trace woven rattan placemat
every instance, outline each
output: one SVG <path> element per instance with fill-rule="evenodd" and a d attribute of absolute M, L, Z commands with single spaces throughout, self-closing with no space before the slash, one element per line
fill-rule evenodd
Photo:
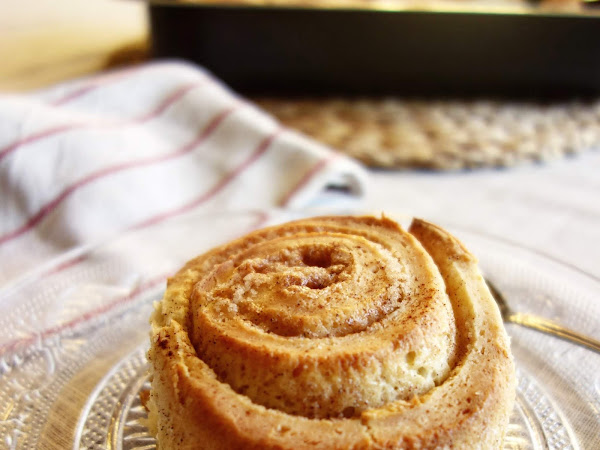
<path fill-rule="evenodd" d="M 479 167 L 511 166 L 525 162 L 546 160 L 600 146 L 600 101 L 547 103 L 490 101 L 475 100 L 467 101 L 414 101 L 394 99 L 283 99 L 262 98 L 254 100 L 258 105 L 279 119 L 282 123 L 359 160 L 371 167 L 394 168 L 418 167 L 442 170 Z"/>

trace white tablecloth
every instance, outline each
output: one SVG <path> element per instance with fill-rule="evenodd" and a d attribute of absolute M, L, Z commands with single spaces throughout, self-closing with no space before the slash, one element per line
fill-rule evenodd
<path fill-rule="evenodd" d="M 554 161 L 549 163 L 497 170 L 491 169 L 443 173 L 420 171 L 386 172 L 370 171 L 369 188 L 364 204 L 371 209 L 390 209 L 425 218 L 450 227 L 453 225 L 482 232 L 530 248 L 578 268 L 600 279 L 600 151 L 592 151 L 583 154 Z"/>

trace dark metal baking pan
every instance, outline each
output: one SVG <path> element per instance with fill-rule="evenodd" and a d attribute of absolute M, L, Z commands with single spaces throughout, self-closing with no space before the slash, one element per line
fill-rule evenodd
<path fill-rule="evenodd" d="M 254 94 L 347 94 L 456 95 L 501 95 L 539 97 L 570 95 L 586 96 L 600 93 L 600 15 L 597 10 L 573 14 L 447 11 L 395 11 L 371 9 L 186 4 L 167 2 L 149 4 L 154 56 L 158 58 L 184 58 L 204 66 L 237 91 Z"/>

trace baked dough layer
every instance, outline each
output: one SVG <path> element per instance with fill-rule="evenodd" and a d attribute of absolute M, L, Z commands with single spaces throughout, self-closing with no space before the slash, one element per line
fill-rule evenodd
<path fill-rule="evenodd" d="M 152 333 L 149 357 L 153 379 L 148 408 L 160 448 L 291 448 L 500 448 L 512 407 L 515 387 L 513 361 L 500 315 L 472 256 L 459 241 L 437 226 L 415 219 L 407 233 L 388 218 L 334 216 L 307 219 L 260 230 L 192 259 L 168 282 L 167 292 L 151 317 Z"/>

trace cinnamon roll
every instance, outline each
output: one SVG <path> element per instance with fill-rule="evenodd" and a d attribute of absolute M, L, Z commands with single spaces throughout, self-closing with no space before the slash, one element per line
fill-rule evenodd
<path fill-rule="evenodd" d="M 256 231 L 193 259 L 168 281 L 167 291 L 151 317 L 151 347 L 148 354 L 153 379 L 148 405 L 151 426 L 161 449 L 199 448 L 203 449 L 500 448 L 514 400 L 515 383 L 514 366 L 502 320 L 473 257 L 458 240 L 439 227 L 415 219 L 407 232 L 386 217 L 320 217 L 297 221 Z"/>

